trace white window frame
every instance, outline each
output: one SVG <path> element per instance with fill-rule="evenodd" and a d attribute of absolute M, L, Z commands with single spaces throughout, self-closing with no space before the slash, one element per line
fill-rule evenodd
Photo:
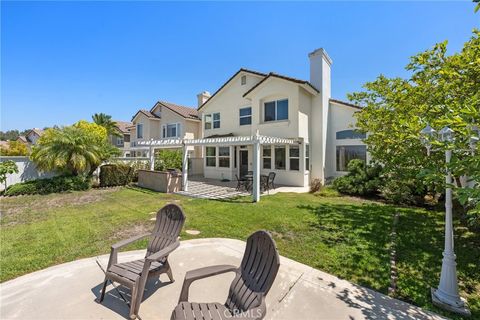
<path fill-rule="evenodd" d="M 301 147 L 297 146 L 290 145 L 289 148 L 289 170 L 292 171 L 300 171 L 300 148 Z M 298 161 L 298 169 L 292 169 L 291 166 L 291 160 L 293 159 L 297 159 Z M 291 154 L 291 150 L 293 149 L 297 149 L 298 151 L 298 156 L 292 156 Z"/>
<path fill-rule="evenodd" d="M 119 146 L 123 146 L 124 144 L 124 140 L 123 136 L 121 137 L 116 137 L 116 145 Z"/>
<path fill-rule="evenodd" d="M 308 143 L 306 144 L 305 145 L 305 170 L 308 171 L 310 170 L 310 147 Z"/>
<path fill-rule="evenodd" d="M 206 146 L 205 149 L 205 165 L 206 167 L 210 167 L 212 168 L 217 166 L 216 156 L 217 154 L 217 148 L 214 146 Z M 213 148 L 214 152 L 214 155 L 212 156 L 208 156 L 207 148 Z M 215 165 L 208 165 L 208 160 L 209 158 L 213 158 L 215 161 Z"/>
<path fill-rule="evenodd" d="M 204 117 L 204 128 L 205 130 L 218 129 L 221 127 L 221 119 L 220 112 L 213 112 L 215 113 L 207 114 Z M 218 120 L 215 120 L 215 115 L 218 115 Z M 218 127 L 215 127 L 215 123 L 218 122 Z M 207 121 L 207 116 L 210 119 L 208 120 Z M 208 128 L 207 126 L 208 124 Z"/>
<path fill-rule="evenodd" d="M 177 138 L 181 136 L 180 133 L 180 123 L 170 123 L 162 125 L 162 138 Z M 168 135 L 168 126 L 173 126 L 175 125 L 176 134 L 174 137 L 173 135 L 171 136 Z"/>
<path fill-rule="evenodd" d="M 274 153 L 274 163 L 273 163 L 275 171 L 276 170 L 283 170 L 281 171 L 287 170 L 287 159 L 288 161 L 287 153 L 287 149 L 286 145 L 275 145 L 273 149 Z M 282 149 L 284 149 L 284 156 L 285 154 L 284 163 L 284 167 L 282 168 L 277 168 L 276 162 L 277 160 L 276 154 L 276 150 L 277 148 Z"/>
<path fill-rule="evenodd" d="M 246 106 L 239 108 L 239 126 L 244 126 L 253 124 L 252 123 L 252 107 L 250 106 Z M 244 118 L 250 118 L 250 123 L 248 124 L 241 124 L 241 119 L 243 119 Z M 243 109 L 250 109 L 250 114 L 248 115 L 241 115 L 241 110 L 245 110 Z"/>
<path fill-rule="evenodd" d="M 136 133 L 137 139 L 143 139 L 143 123 L 138 123 L 136 127 Z M 141 127 L 141 131 L 140 129 Z"/>
<path fill-rule="evenodd" d="M 262 145 L 262 167 L 263 169 L 272 170 L 272 146 L 270 145 Z M 265 168 L 265 159 L 269 159 L 270 165 L 270 167 L 269 168 Z M 264 152 L 266 149 L 270 151 L 270 155 L 269 156 L 265 156 Z"/>
<path fill-rule="evenodd" d="M 222 146 L 222 147 L 218 147 L 218 164 L 219 168 L 230 168 L 231 161 L 230 148 L 229 146 Z M 228 156 L 222 156 L 220 152 L 220 149 L 222 148 L 226 148 L 224 149 L 228 150 Z M 228 159 L 228 166 L 221 166 L 220 161 L 222 159 Z"/>
<path fill-rule="evenodd" d="M 282 99 L 278 99 L 269 101 L 265 101 L 263 104 L 263 122 L 269 123 L 271 122 L 284 121 L 288 121 L 289 119 L 290 114 L 289 111 L 289 100 L 288 98 L 284 98 Z M 284 101 L 286 100 L 287 102 L 287 119 L 278 119 L 278 102 L 280 101 Z M 266 104 L 269 103 L 273 103 L 271 102 L 275 103 L 275 115 L 273 120 L 266 120 L 265 118 Z"/>

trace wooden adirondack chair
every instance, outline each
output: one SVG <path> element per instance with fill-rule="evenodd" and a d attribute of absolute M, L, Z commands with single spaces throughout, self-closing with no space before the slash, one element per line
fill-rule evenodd
<path fill-rule="evenodd" d="M 135 319 L 138 315 L 139 308 L 142 301 L 145 285 L 149 278 L 158 276 L 166 272 L 171 282 L 174 281 L 171 269 L 168 260 L 168 255 L 180 245 L 178 238 L 185 220 L 185 216 L 182 209 L 177 204 L 168 204 L 159 210 L 156 216 L 156 223 L 152 233 L 147 233 L 124 240 L 112 245 L 110 257 L 105 276 L 102 292 L 99 300 L 100 304 L 104 299 L 106 287 L 108 281 L 117 282 L 131 289 L 130 318 Z M 146 254 L 144 259 L 121 263 L 116 262 L 119 249 L 129 244 L 150 236 Z"/>
<path fill-rule="evenodd" d="M 211 266 L 190 271 L 186 273 L 179 301 L 171 316 L 171 320 L 190 319 L 214 320 L 219 319 L 264 319 L 266 312 L 265 298 L 274 281 L 280 265 L 278 252 L 274 240 L 266 231 L 257 231 L 248 238 L 245 252 L 240 267 L 225 265 Z M 193 303 L 188 301 L 189 287 L 193 281 L 221 274 L 234 271 L 236 275 L 231 285 L 226 303 Z"/>

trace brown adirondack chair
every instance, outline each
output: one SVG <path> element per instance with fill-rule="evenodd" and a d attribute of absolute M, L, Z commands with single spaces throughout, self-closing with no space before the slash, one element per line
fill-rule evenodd
<path fill-rule="evenodd" d="M 138 315 L 139 308 L 142 301 L 145 285 L 148 279 L 166 272 L 171 282 L 174 281 L 171 269 L 168 260 L 168 255 L 180 245 L 178 238 L 185 220 L 185 216 L 182 209 L 177 204 L 168 204 L 157 212 L 155 228 L 152 232 L 133 237 L 129 239 L 121 241 L 111 246 L 111 252 L 109 261 L 105 275 L 105 279 L 99 300 L 100 304 L 104 299 L 106 287 L 108 281 L 117 282 L 131 289 L 130 318 L 135 319 Z M 150 236 L 146 254 L 144 259 L 121 263 L 116 262 L 119 249 L 129 244 Z"/>
<path fill-rule="evenodd" d="M 265 298 L 274 281 L 280 265 L 278 252 L 275 243 L 270 234 L 265 231 L 257 231 L 248 238 L 245 252 L 240 267 L 225 265 L 211 266 L 190 271 L 186 273 L 179 301 L 171 316 L 171 320 L 192 319 L 212 320 L 221 319 L 264 319 L 266 312 Z M 234 271 L 236 275 L 231 285 L 226 303 L 198 303 L 188 302 L 189 287 L 193 281 L 221 274 Z"/>

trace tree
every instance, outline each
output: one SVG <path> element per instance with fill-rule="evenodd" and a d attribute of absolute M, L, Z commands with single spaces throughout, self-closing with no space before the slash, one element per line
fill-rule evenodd
<path fill-rule="evenodd" d="M 73 175 L 91 175 L 102 162 L 118 154 L 118 149 L 112 146 L 108 142 L 106 133 L 106 129 L 98 125 L 84 121 L 80 121 L 74 125 L 56 129 L 47 129 L 32 150 L 31 158 L 41 170 L 51 170 Z"/>
<path fill-rule="evenodd" d="M 116 127 L 116 122 L 112 120 L 112 117 L 103 113 L 96 113 L 92 116 L 92 121 L 93 119 L 94 123 L 103 127 L 107 130 L 107 134 L 113 136 L 122 136 L 119 132 Z"/>
<path fill-rule="evenodd" d="M 11 174 L 18 173 L 18 168 L 15 162 L 11 160 L 6 160 L 8 161 L 1 162 L 0 165 L 0 182 L 5 184 L 5 190 L 7 189 L 7 185 L 6 178 L 7 180 L 7 175 Z"/>
<path fill-rule="evenodd" d="M 447 57 L 447 41 L 437 44 L 432 49 L 413 56 L 406 68 L 412 73 L 409 79 L 390 78 L 380 75 L 375 81 L 364 84 L 365 91 L 350 94 L 349 99 L 365 107 L 362 111 L 357 113 L 357 127 L 363 132 L 368 134 L 365 142 L 373 158 L 383 164 L 386 174 L 400 182 L 405 181 L 413 193 L 424 193 L 429 190 L 441 192 L 444 187 L 444 153 L 440 151 L 450 148 L 454 151 L 451 169 L 457 179 L 464 174 L 471 177 L 477 176 L 480 169 L 479 150 L 474 157 L 468 151 L 470 138 L 474 133 L 471 126 L 480 124 L 480 31 L 474 30 L 471 39 L 465 43 L 462 51 Z M 456 140 L 450 144 L 436 143 L 433 147 L 437 150 L 428 157 L 424 148 L 420 142 L 419 133 L 426 124 L 438 129 L 447 125 L 456 132 Z"/>
<path fill-rule="evenodd" d="M 154 168 L 159 171 L 164 171 L 170 169 L 177 169 L 182 170 L 182 159 L 183 151 L 178 149 L 179 150 L 161 150 L 156 153 L 155 163 Z"/>
<path fill-rule="evenodd" d="M 0 151 L 1 155 L 6 156 L 25 156 L 28 154 L 28 150 L 27 146 L 23 143 L 19 141 L 9 141 L 8 144 L 8 148 L 0 148 Z"/>

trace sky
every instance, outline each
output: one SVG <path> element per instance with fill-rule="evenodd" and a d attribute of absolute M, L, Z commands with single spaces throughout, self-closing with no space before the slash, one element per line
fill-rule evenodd
<path fill-rule="evenodd" d="M 162 100 L 193 107 L 197 106 L 197 94 L 205 90 L 214 92 L 241 67 L 266 72 L 271 71 L 302 79 L 309 80 L 308 53 L 323 46 L 332 59 L 332 98 L 346 100 L 347 93 L 361 91 L 363 83 L 374 80 L 378 75 L 409 77 L 404 68 L 412 55 L 430 48 L 437 42 L 449 40 L 449 53 L 457 52 L 471 36 L 473 27 L 480 28 L 480 13 L 474 14 L 474 3 L 467 1 L 445 2 L 314 2 L 297 3 L 279 2 L 179 2 L 9 2 L 1 1 L 1 95 L 0 130 L 39 128 L 56 125 L 69 125 L 81 119 L 90 120 L 92 114 L 100 112 L 109 114 L 116 120 L 130 121 L 138 109 L 150 109 L 156 101 Z"/>

